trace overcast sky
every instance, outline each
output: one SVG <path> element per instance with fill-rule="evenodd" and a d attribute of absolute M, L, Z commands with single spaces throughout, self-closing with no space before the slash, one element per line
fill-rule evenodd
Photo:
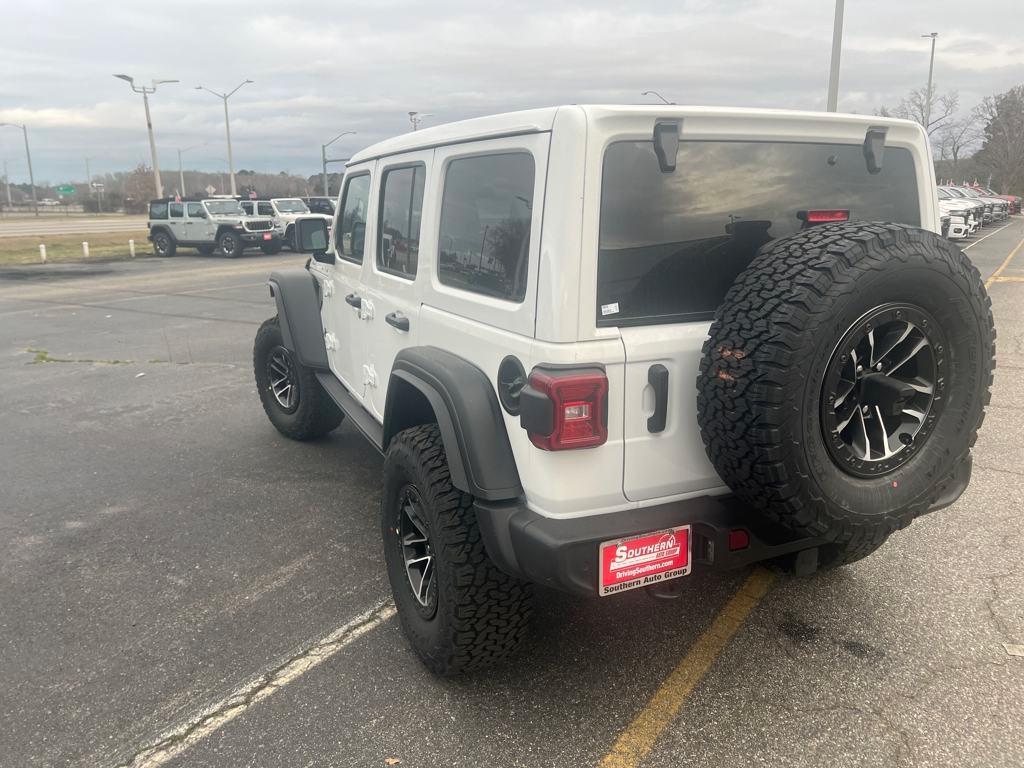
<path fill-rule="evenodd" d="M 73 2 L 0 0 L 0 121 L 28 123 L 36 180 L 58 182 L 85 178 L 84 158 L 91 155 L 93 172 L 121 170 L 150 160 L 141 98 L 111 74 L 126 73 L 139 79 L 178 78 L 181 84 L 162 86 L 150 100 L 162 168 L 177 168 L 176 148 L 209 142 L 187 154 L 186 168 L 217 170 L 226 164 L 222 102 L 195 85 L 226 92 L 246 78 L 254 80 L 230 101 L 236 167 L 310 174 L 319 170 L 320 144 L 344 129 L 359 132 L 331 148 L 338 156 L 409 129 L 408 110 L 433 113 L 427 124 L 516 109 L 567 103 L 635 103 L 649 100 L 639 93 L 653 88 L 677 103 L 824 109 L 834 7 L 831 0 L 718 0 L 541 2 L 325 2 L 306 0 L 300 3 L 218 0 L 199 2 Z M 847 0 L 839 110 L 869 112 L 926 83 L 929 41 L 919 35 L 939 31 L 935 78 L 940 90 L 958 89 L 965 110 L 984 97 L 1024 82 L 1024 11 L 1020 0 Z M 9 161 L 11 181 L 28 180 L 20 132 L 0 128 L 0 158 Z"/>

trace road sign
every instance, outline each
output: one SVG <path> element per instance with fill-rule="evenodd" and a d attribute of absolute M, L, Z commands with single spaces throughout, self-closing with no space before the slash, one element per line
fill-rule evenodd
<path fill-rule="evenodd" d="M 208 195 L 212 195 L 216 192 L 216 188 L 212 185 L 208 185 L 205 189 Z"/>
<path fill-rule="evenodd" d="M 74 186 L 70 185 L 64 185 L 56 187 L 56 192 L 61 195 L 70 195 L 74 194 L 76 190 Z"/>
<path fill-rule="evenodd" d="M 104 183 L 100 182 L 94 182 L 96 181 L 92 182 L 91 187 L 94 189 L 100 190 L 104 189 Z"/>

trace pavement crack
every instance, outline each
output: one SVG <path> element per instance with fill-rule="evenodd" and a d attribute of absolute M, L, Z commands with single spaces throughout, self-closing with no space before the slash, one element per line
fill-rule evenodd
<path fill-rule="evenodd" d="M 1001 588 L 999 584 L 1000 580 L 1013 577 L 1013 573 L 1004 573 L 987 576 L 987 579 L 993 596 L 985 601 L 991 623 L 1000 635 L 1004 643 L 1014 644 L 1017 642 L 1013 637 L 1009 627 L 1005 620 L 999 614 L 996 608 L 996 604 L 1002 599 Z"/>
<path fill-rule="evenodd" d="M 384 600 L 303 650 L 290 656 L 284 661 L 253 679 L 225 697 L 206 708 L 189 720 L 167 731 L 154 742 L 136 751 L 125 761 L 117 764 L 117 768 L 157 768 L 182 753 L 193 744 L 225 725 L 254 705 L 329 658 L 356 639 L 393 616 L 396 610 L 391 600 Z"/>

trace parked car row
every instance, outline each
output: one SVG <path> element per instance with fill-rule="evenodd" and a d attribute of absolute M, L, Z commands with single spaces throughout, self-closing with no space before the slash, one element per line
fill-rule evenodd
<path fill-rule="evenodd" d="M 1021 212 L 1021 198 L 1011 195 L 1001 196 L 984 187 L 944 185 L 938 187 L 938 205 L 940 210 L 943 235 L 952 240 L 962 240 L 972 236 L 985 226 L 1004 221 L 1009 215 Z"/>

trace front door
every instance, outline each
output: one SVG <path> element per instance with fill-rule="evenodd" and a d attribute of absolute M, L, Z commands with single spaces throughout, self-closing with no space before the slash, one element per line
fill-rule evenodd
<path fill-rule="evenodd" d="M 214 239 L 214 229 L 201 203 L 197 202 L 188 202 L 186 206 L 186 212 L 185 227 L 188 232 L 188 240 L 196 242 L 208 242 L 212 244 Z"/>
<path fill-rule="evenodd" d="M 366 326 L 372 315 L 373 309 L 369 302 L 364 303 L 361 293 L 361 276 L 365 254 L 372 254 L 371 241 L 373 226 L 369 219 L 371 172 L 373 163 L 348 170 L 345 180 L 337 221 L 333 231 L 333 249 L 336 261 L 324 271 L 322 320 L 324 324 L 327 351 L 332 371 L 356 399 L 362 403 L 364 396 L 363 356 L 366 344 Z"/>
<path fill-rule="evenodd" d="M 375 231 L 371 261 L 364 269 L 362 301 L 369 304 L 370 315 L 367 319 L 365 357 L 363 365 L 367 407 L 382 421 L 384 417 L 388 381 L 395 358 L 402 349 L 416 344 L 419 327 L 419 300 L 417 282 L 425 184 L 432 151 L 427 150 L 390 158 L 378 166 L 378 182 L 373 189 Z"/>

